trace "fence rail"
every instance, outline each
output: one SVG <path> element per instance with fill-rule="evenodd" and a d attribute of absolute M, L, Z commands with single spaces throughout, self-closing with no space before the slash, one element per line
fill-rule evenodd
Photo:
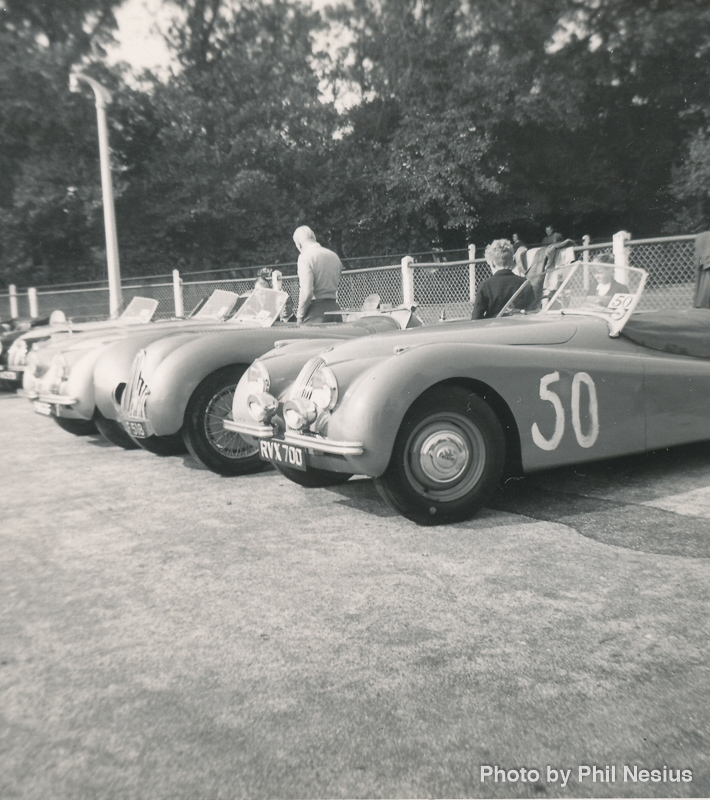
<path fill-rule="evenodd" d="M 438 251 L 408 255 L 382 255 L 345 259 L 338 294 L 340 305 L 346 308 L 358 308 L 369 294 L 377 293 L 383 303 L 394 305 L 416 302 L 423 321 L 431 322 L 444 318 L 470 317 L 477 288 L 490 273 L 490 268 L 473 246 L 467 250 Z M 641 309 L 692 307 L 695 281 L 695 235 L 633 240 L 622 231 L 609 242 L 574 246 L 575 257 L 588 260 L 603 254 L 612 254 L 617 264 L 644 268 L 649 275 Z M 166 318 L 188 312 L 204 297 L 218 287 L 242 294 L 252 290 L 255 274 L 264 267 L 254 267 L 213 270 L 201 273 L 177 273 L 125 280 L 122 290 L 125 305 L 136 295 L 159 300 L 157 317 Z M 0 294 L 0 318 L 21 317 L 46 317 L 56 308 L 76 322 L 108 318 L 109 292 L 107 284 L 94 281 L 86 284 L 43 286 Z M 283 273 L 283 286 L 296 304 L 298 299 L 298 281 L 295 263 L 270 265 Z"/>

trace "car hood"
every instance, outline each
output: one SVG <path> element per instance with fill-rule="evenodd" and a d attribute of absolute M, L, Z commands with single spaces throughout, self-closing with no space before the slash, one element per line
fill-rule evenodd
<path fill-rule="evenodd" d="M 334 346 L 324 357 L 327 363 L 331 365 L 352 359 L 383 357 L 422 347 L 446 344 L 497 345 L 523 346 L 528 345 L 550 345 L 563 344 L 572 338 L 580 324 L 586 322 L 585 318 L 573 319 L 569 317 L 545 316 L 518 316 L 498 319 L 457 321 L 403 331 L 398 331 L 341 343 Z M 590 320 L 591 324 L 600 325 L 599 320 Z"/>

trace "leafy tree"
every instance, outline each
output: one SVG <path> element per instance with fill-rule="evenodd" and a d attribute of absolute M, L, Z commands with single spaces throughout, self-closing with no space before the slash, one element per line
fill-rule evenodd
<path fill-rule="evenodd" d="M 76 271 L 75 264 L 100 263 L 101 239 L 96 236 L 100 207 L 100 185 L 96 193 L 96 138 L 93 106 L 78 102 L 69 92 L 69 69 L 109 40 L 115 23 L 113 12 L 117 0 L 77 0 L 67 9 L 47 0 L 1 0 L 0 5 L 0 240 L 0 278 L 8 282 L 38 281 L 74 277 L 93 277 L 93 270 Z"/>
<path fill-rule="evenodd" d="M 237 262 L 295 258 L 290 233 L 304 218 L 313 219 L 313 186 L 331 145 L 335 115 L 321 100 L 312 52 L 312 38 L 320 19 L 295 2 L 250 0 L 235 7 L 197 2 L 181 3 L 189 24 L 171 35 L 174 46 L 178 46 L 182 69 L 165 85 L 156 85 L 151 98 L 158 127 L 149 156 L 135 175 L 120 205 L 122 226 L 141 233 L 132 240 L 131 260 L 190 267 L 225 266 Z"/>

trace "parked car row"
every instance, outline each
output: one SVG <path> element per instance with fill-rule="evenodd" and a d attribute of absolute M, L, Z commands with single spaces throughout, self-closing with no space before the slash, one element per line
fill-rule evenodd
<path fill-rule="evenodd" d="M 188 450 L 197 461 L 218 474 L 237 476 L 272 466 L 303 487 L 333 486 L 359 474 L 373 478 L 382 497 L 399 512 L 422 525 L 454 522 L 470 518 L 508 476 L 710 439 L 710 418 L 706 401 L 710 388 L 710 309 L 639 311 L 647 273 L 637 268 L 576 262 L 533 279 L 532 291 L 524 285 L 495 319 L 450 321 L 423 327 L 413 308 L 383 308 L 374 297 L 361 310 L 346 312 L 344 322 L 303 325 L 278 321 L 287 294 L 273 290 L 257 290 L 246 299 L 221 297 L 206 305 L 212 317 L 141 326 L 129 332 L 113 329 L 75 334 L 35 344 L 27 360 L 23 390 L 38 413 L 50 416 L 73 433 L 85 432 L 93 425 L 112 443 L 127 448 L 139 446 L 161 456 Z M 608 297 L 596 291 L 598 282 L 616 287 Z"/>

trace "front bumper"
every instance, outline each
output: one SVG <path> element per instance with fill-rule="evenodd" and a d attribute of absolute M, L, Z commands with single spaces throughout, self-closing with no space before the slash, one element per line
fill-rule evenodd
<path fill-rule="evenodd" d="M 52 393 L 47 394 L 39 393 L 31 393 L 36 395 L 36 397 L 30 399 L 37 399 L 41 402 L 59 406 L 72 406 L 77 404 L 78 400 L 77 398 L 64 395 L 60 395 Z"/>
<path fill-rule="evenodd" d="M 328 439 L 315 434 L 306 434 L 287 429 L 283 434 L 271 426 L 239 419 L 240 420 L 224 420 L 224 429 L 260 439 L 276 438 L 289 444 L 302 447 L 313 452 L 341 456 L 358 456 L 364 454 L 364 445 L 360 442 Z"/>

